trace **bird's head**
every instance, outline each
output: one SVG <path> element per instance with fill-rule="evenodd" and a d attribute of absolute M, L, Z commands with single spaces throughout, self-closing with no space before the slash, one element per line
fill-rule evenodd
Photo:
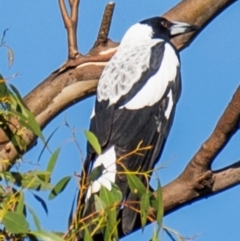
<path fill-rule="evenodd" d="M 162 38 L 168 40 L 175 36 L 190 32 L 198 29 L 198 27 L 197 26 L 182 22 L 170 21 L 162 17 L 154 17 L 142 21 L 130 27 L 126 33 L 123 39 L 124 40 L 137 39 L 135 40 L 147 39 L 158 38 Z"/>

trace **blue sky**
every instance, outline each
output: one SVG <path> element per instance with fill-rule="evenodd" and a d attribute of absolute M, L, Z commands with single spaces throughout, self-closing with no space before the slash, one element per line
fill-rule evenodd
<path fill-rule="evenodd" d="M 238 25 L 240 21 L 240 4 L 238 1 L 213 21 L 195 40 L 188 48 L 181 52 L 183 91 L 178 105 L 174 123 L 163 154 L 158 165 L 166 166 L 158 172 L 162 183 L 166 184 L 181 173 L 187 163 L 203 142 L 211 133 L 218 119 L 227 105 L 240 82 L 240 29 Z M 32 0 L 21 1 L 1 0 L 0 5 L 1 10 L 0 33 L 5 29 L 9 29 L 6 36 L 7 44 L 13 48 L 15 55 L 15 61 L 13 67 L 9 70 L 7 66 L 6 51 L 1 49 L 0 73 L 6 77 L 20 71 L 20 76 L 10 81 L 20 90 L 24 96 L 67 59 L 66 35 L 57 2 L 44 0 L 40 1 Z M 238 240 L 239 234 L 240 212 L 240 187 L 238 186 L 223 193 L 187 206 L 171 214 L 164 218 L 164 225 L 179 232 L 183 237 L 191 237 L 198 235 L 196 240 L 200 241 L 211 240 Z M 71 135 L 70 131 L 62 125 L 66 118 L 72 128 L 76 130 L 78 139 L 84 153 L 86 142 L 81 131 L 88 128 L 94 97 L 77 104 L 58 116 L 44 131 L 45 137 L 49 136 L 57 126 L 62 126 L 52 139 L 50 146 L 52 150 L 60 146 L 62 147 L 58 164 L 53 177 L 53 183 L 57 182 L 61 176 L 72 175 L 76 172 L 80 172 L 81 161 L 76 146 L 70 141 Z M 116 41 L 120 41 L 124 33 L 132 24 L 148 17 L 162 14 L 178 2 L 173 0 L 154 1 L 132 0 L 117 0 L 110 34 L 110 38 Z M 102 0 L 81 0 L 78 33 L 79 50 L 83 53 L 87 53 L 94 43 L 105 5 L 108 1 Z M 76 182 L 74 178 L 65 192 L 55 200 L 48 203 L 49 213 L 47 217 L 38 203 L 34 201 L 31 195 L 27 195 L 28 201 L 37 211 L 41 217 L 43 226 L 49 230 L 62 230 L 66 228 L 68 215 L 73 195 L 76 189 Z M 239 160 L 240 152 L 239 147 L 240 137 L 238 133 L 213 163 L 213 168 L 217 169 Z M 153 227 L 149 226 L 143 233 L 141 231 L 124 239 L 129 241 L 133 238 L 140 240 L 149 240 Z M 38 146 L 31 150 L 24 158 L 25 162 L 36 162 L 42 147 L 40 141 Z M 41 159 L 40 166 L 30 166 L 31 169 L 45 169 L 50 154 L 45 153 Z M 170 240 L 164 235 L 162 240 Z M 47 201 L 47 194 L 42 195 Z M 24 162 L 22 166 L 27 166 Z"/>

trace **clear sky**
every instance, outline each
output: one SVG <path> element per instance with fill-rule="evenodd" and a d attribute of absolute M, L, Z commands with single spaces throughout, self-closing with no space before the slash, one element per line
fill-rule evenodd
<path fill-rule="evenodd" d="M 162 183 L 166 184 L 181 173 L 187 163 L 203 142 L 211 133 L 218 119 L 227 105 L 240 82 L 240 5 L 238 1 L 213 21 L 195 40 L 188 48 L 181 52 L 183 89 L 172 129 L 159 164 L 166 166 L 158 172 Z M 23 1 L 1 0 L 0 5 L 1 12 L 0 33 L 5 29 L 9 29 L 6 38 L 7 44 L 13 48 L 15 55 L 15 61 L 13 67 L 9 70 L 7 66 L 6 51 L 1 49 L 0 73 L 7 78 L 16 72 L 20 72 L 20 76 L 10 81 L 20 90 L 23 96 L 28 93 L 46 77 L 66 60 L 67 54 L 66 35 L 56 0 L 46 1 L 27 0 Z M 223 193 L 187 206 L 165 217 L 163 223 L 168 227 L 177 231 L 184 237 L 193 237 L 198 234 L 196 240 L 200 241 L 213 240 L 239 240 L 240 206 L 240 185 Z M 72 175 L 76 172 L 80 172 L 80 160 L 79 153 L 76 147 L 71 141 L 71 132 L 62 125 L 66 119 L 71 127 L 77 131 L 78 140 L 85 154 L 85 140 L 81 131 L 88 128 L 94 97 L 77 104 L 60 115 L 43 131 L 47 138 L 57 126 L 61 126 L 52 139 L 50 145 L 52 151 L 62 145 L 59 161 L 53 176 L 53 183 L 57 182 L 61 176 Z M 162 14 L 176 4 L 177 0 L 164 0 L 160 1 L 148 0 L 117 0 L 110 34 L 110 38 L 116 41 L 120 41 L 124 33 L 132 24 L 149 17 Z M 64 193 L 56 199 L 48 203 L 49 213 L 47 217 L 40 205 L 33 199 L 31 194 L 27 195 L 29 204 L 36 209 L 42 220 L 42 224 L 46 229 L 59 231 L 66 228 L 68 216 L 73 196 L 76 190 L 76 182 L 74 178 Z M 80 13 L 78 33 L 79 48 L 82 53 L 87 53 L 94 43 L 105 5 L 108 1 L 102 0 L 82 0 L 80 6 Z M 218 169 L 238 160 L 240 156 L 239 146 L 240 136 L 238 132 L 214 163 L 213 168 Z M 154 227 L 150 226 L 143 233 L 140 231 L 124 239 L 149 240 Z M 36 162 L 42 147 L 41 142 L 38 146 L 32 149 L 24 158 L 25 162 Z M 40 161 L 39 166 L 30 166 L 31 169 L 45 169 L 50 154 L 45 153 Z M 47 201 L 47 194 L 42 194 L 43 198 Z M 169 240 L 165 234 L 163 240 Z"/>

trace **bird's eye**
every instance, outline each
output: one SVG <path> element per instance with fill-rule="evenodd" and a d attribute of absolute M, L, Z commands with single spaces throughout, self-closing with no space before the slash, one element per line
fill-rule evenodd
<path fill-rule="evenodd" d="M 160 24 L 161 24 L 163 27 L 168 28 L 168 22 L 165 20 L 161 20 Z"/>

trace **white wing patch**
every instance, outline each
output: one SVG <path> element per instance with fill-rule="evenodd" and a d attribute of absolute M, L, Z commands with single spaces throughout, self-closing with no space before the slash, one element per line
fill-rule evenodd
<path fill-rule="evenodd" d="M 146 106 L 151 106 L 158 102 L 163 96 L 165 92 L 170 81 L 175 81 L 175 80 L 177 73 L 177 68 L 180 64 L 178 57 L 175 52 L 173 48 L 169 43 L 165 43 L 165 49 L 164 54 L 159 70 L 152 76 L 149 79 L 146 83 L 136 95 L 129 101 L 124 105 L 119 108 L 135 109 L 139 109 L 142 108 Z"/>
<path fill-rule="evenodd" d="M 91 120 L 95 115 L 95 106 L 94 104 L 90 118 Z"/>
<path fill-rule="evenodd" d="M 108 190 L 111 190 L 112 186 L 112 182 L 113 184 L 115 182 L 116 170 L 116 155 L 114 146 L 113 146 L 104 153 L 98 156 L 95 162 L 94 162 L 92 170 L 102 164 L 105 168 L 103 171 L 101 176 L 96 180 L 92 182 L 87 191 L 86 199 L 89 199 L 92 193 L 96 193 L 99 191 L 100 191 L 101 186 L 105 186 Z"/>
<path fill-rule="evenodd" d="M 122 96 L 127 94 L 131 89 L 134 84 L 141 78 L 143 72 L 147 70 L 149 66 L 151 54 L 151 48 L 158 43 L 164 41 L 157 39 L 149 39 L 137 42 L 135 41 L 129 41 L 120 45 L 116 53 L 105 68 L 99 81 L 97 92 L 97 97 L 98 101 L 109 100 L 109 105 L 116 103 Z"/>
<path fill-rule="evenodd" d="M 168 98 L 168 105 L 166 110 L 164 114 L 167 119 L 169 119 L 173 106 L 173 99 L 172 90 L 170 90 L 167 96 Z"/>

